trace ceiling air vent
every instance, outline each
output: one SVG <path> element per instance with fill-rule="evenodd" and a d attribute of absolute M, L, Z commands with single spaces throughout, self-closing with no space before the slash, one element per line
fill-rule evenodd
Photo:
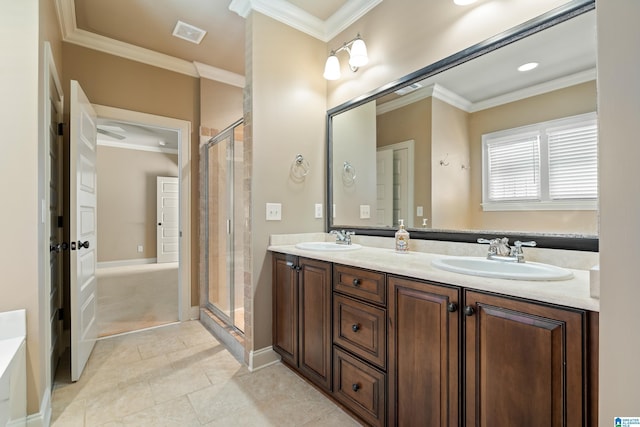
<path fill-rule="evenodd" d="M 398 95 L 402 96 L 419 89 L 419 88 L 423 87 L 423 85 L 419 83 L 415 83 L 408 86 L 402 88 L 394 92 Z"/>
<path fill-rule="evenodd" d="M 173 32 L 173 36 L 183 39 L 196 44 L 200 43 L 206 34 L 206 31 L 189 24 L 183 22 L 178 20 L 175 27 Z"/>

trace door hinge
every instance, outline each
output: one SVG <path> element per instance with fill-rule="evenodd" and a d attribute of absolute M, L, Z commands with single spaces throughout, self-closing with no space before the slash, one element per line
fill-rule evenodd
<path fill-rule="evenodd" d="M 64 320 L 64 307 L 63 309 L 62 307 L 58 309 L 58 320 Z"/>
<path fill-rule="evenodd" d="M 64 221 L 63 216 L 58 216 L 57 219 L 57 227 L 59 228 L 63 228 L 64 224 Z"/>
<path fill-rule="evenodd" d="M 64 134 L 64 126 L 65 124 L 61 122 L 62 123 L 58 123 L 57 128 L 57 135 L 59 136 L 63 136 Z"/>

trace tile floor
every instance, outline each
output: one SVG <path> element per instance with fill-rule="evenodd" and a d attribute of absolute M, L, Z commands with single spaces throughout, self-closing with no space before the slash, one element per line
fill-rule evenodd
<path fill-rule="evenodd" d="M 276 364 L 251 373 L 239 362 L 197 321 L 191 321 L 98 340 L 80 381 L 70 384 L 67 370 L 61 369 L 55 385 L 52 400 L 53 415 L 51 425 L 55 427 L 94 426 L 116 427 L 121 426 L 152 427 L 173 426 L 180 427 L 205 426 L 360 426 L 357 422 L 318 391 L 281 364 Z"/>

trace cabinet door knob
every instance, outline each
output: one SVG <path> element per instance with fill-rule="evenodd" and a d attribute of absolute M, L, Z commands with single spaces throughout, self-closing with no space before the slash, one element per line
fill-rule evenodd
<path fill-rule="evenodd" d="M 358 324 L 353 324 L 352 327 L 353 332 L 357 332 L 360 328 L 360 325 Z"/>
<path fill-rule="evenodd" d="M 357 383 L 353 383 L 355 384 L 352 384 L 352 389 L 355 393 L 356 392 L 360 389 L 360 387 Z"/>
<path fill-rule="evenodd" d="M 447 311 L 452 313 L 457 311 L 458 307 L 456 303 L 455 303 L 452 302 L 447 305 Z"/>
<path fill-rule="evenodd" d="M 353 280 L 353 285 L 357 287 L 360 286 L 361 282 L 360 279 L 356 278 L 354 279 Z"/>
<path fill-rule="evenodd" d="M 475 309 L 471 306 L 465 306 L 464 310 L 464 314 L 467 316 L 471 316 L 475 313 Z"/>

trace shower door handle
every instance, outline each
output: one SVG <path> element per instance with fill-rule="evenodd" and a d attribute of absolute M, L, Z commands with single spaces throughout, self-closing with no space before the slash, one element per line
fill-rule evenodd
<path fill-rule="evenodd" d="M 230 235 L 231 233 L 231 220 L 229 220 L 231 219 L 227 220 L 227 234 Z"/>

